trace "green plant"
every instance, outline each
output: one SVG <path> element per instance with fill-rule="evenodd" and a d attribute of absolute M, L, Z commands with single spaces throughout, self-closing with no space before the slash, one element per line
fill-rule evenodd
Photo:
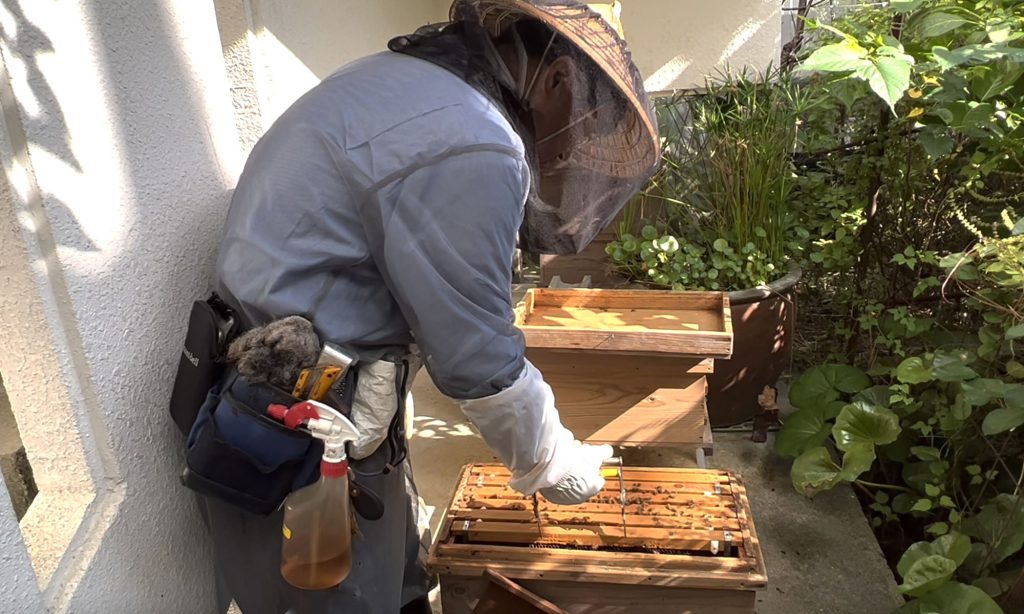
<path fill-rule="evenodd" d="M 634 280 L 679 289 L 739 289 L 768 283 L 781 275 L 786 262 L 801 244 L 790 201 L 795 182 L 792 154 L 800 137 L 800 117 L 814 103 L 799 84 L 773 69 L 755 78 L 724 74 L 720 80 L 709 80 L 703 93 L 676 96 L 660 101 L 657 106 L 664 144 L 663 164 L 657 176 L 632 206 L 645 212 L 646 222 L 637 230 L 634 219 L 622 225 L 618 239 L 606 248 L 614 263 Z"/>
<path fill-rule="evenodd" d="M 801 73 L 829 96 L 805 121 L 805 150 L 796 152 L 795 209 L 807 215 L 799 223 L 815 237 L 806 253 L 797 362 L 808 367 L 792 387 L 791 402 L 799 410 L 787 420 L 776 441 L 778 452 L 795 458 L 791 475 L 798 490 L 809 495 L 847 481 L 857 488 L 909 601 L 902 612 L 1001 612 L 994 600 L 1022 578 L 1024 531 L 1024 363 L 1024 221 L 1018 220 L 1024 187 L 1024 126 L 1024 32 L 1024 3 L 1019 0 L 894 0 L 888 8 L 863 8 L 829 27 L 819 27 L 814 47 L 805 51 Z"/>
<path fill-rule="evenodd" d="M 938 333 L 933 326 L 958 327 L 955 304 L 943 301 L 936 277 L 938 253 L 958 251 L 999 224 L 1001 211 L 1019 209 L 1024 193 L 1024 126 L 1024 53 L 1021 26 L 1024 4 L 1019 0 L 896 0 L 887 8 L 865 7 L 829 27 L 810 25 L 817 36 L 798 73 L 808 80 L 805 87 L 828 94 L 804 119 L 803 149 L 795 154 L 797 173 L 793 209 L 805 214 L 796 224 L 812 237 L 803 257 L 804 278 L 797 365 L 804 366 L 839 360 L 870 364 L 880 357 L 904 354 L 921 339 Z"/>
<path fill-rule="evenodd" d="M 881 359 L 867 372 L 850 365 L 824 365 L 809 369 L 791 386 L 790 401 L 799 410 L 787 419 L 775 442 L 778 453 L 795 458 L 790 475 L 797 490 L 809 496 L 843 482 L 854 483 L 868 496 L 875 526 L 918 521 L 932 540 L 913 543 L 900 558 L 896 568 L 903 581 L 899 590 L 912 599 L 904 611 L 1001 612 L 994 600 L 1022 574 L 1024 535 L 1024 368 L 1019 359 L 1024 346 L 1024 219 L 1013 223 L 1007 214 L 1002 238 L 984 238 L 971 250 L 942 257 L 940 265 L 947 272 L 946 291 L 959 290 L 966 297 L 962 304 L 976 328 L 972 336 L 941 335 L 917 340 L 917 350 L 900 352 L 901 360 Z M 901 338 L 909 342 L 918 336 L 906 332 Z M 901 264 L 906 265 L 916 257 L 908 254 Z"/>

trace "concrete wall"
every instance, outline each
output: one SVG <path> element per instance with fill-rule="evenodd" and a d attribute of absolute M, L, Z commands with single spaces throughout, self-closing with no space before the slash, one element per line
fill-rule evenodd
<path fill-rule="evenodd" d="M 1 612 L 29 612 L 42 603 L 50 610 L 76 612 L 196 612 L 213 608 L 212 564 L 193 501 L 178 484 L 181 440 L 166 416 L 166 404 L 189 303 L 204 290 L 228 196 L 237 174 L 239 155 L 213 4 L 191 0 L 3 0 L 0 4 L 0 102 L 4 114 L 0 126 L 0 279 L 0 368 L 40 491 L 16 530 L 6 496 L 0 504 Z M 10 598 L 22 605 L 7 608 Z"/>

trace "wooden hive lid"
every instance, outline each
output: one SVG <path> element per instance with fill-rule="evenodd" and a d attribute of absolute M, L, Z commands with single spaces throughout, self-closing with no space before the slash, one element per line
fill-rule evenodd
<path fill-rule="evenodd" d="M 541 527 L 537 526 L 531 499 L 508 488 L 509 472 L 497 464 L 474 464 L 465 466 L 429 560 L 432 569 L 440 574 L 479 575 L 488 568 L 515 580 L 541 579 L 706 588 L 755 589 L 766 584 L 764 561 L 751 518 L 747 496 L 739 477 L 726 471 L 670 468 L 624 468 L 623 475 L 627 491 L 626 526 L 624 535 L 620 511 L 618 479 L 608 479 L 604 490 L 592 500 L 580 506 L 557 506 L 540 498 Z"/>

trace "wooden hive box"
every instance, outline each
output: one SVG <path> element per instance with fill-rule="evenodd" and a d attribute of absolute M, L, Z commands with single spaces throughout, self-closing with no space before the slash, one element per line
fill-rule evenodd
<path fill-rule="evenodd" d="M 525 336 L 528 356 L 552 387 L 563 422 L 580 440 L 621 445 L 663 445 L 708 449 L 711 443 L 705 396 L 705 374 L 712 372 L 714 359 L 730 357 L 733 343 L 728 296 L 718 292 L 678 292 L 645 290 L 530 289 L 516 312 L 516 323 Z"/>
<path fill-rule="evenodd" d="M 496 464 L 471 464 L 464 469 L 428 561 L 431 569 L 440 575 L 442 604 L 445 614 L 469 614 L 488 587 L 485 570 L 500 574 L 572 614 L 635 614 L 639 606 L 645 614 L 734 614 L 755 612 L 756 591 L 766 585 L 765 567 L 744 488 L 738 476 L 719 470 L 660 468 L 624 468 L 623 476 L 627 490 L 626 525 L 623 531 L 619 502 L 618 479 L 608 479 L 605 491 L 581 506 L 557 506 L 540 499 L 540 527 L 532 511 L 532 499 L 508 488 L 509 471 Z"/>

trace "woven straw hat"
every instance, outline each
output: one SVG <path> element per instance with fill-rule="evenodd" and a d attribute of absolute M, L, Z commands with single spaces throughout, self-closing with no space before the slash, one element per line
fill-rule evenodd
<path fill-rule="evenodd" d="M 560 34 L 586 54 L 607 76 L 635 111 L 626 114 L 614 131 L 588 141 L 576 153 L 584 158 L 586 166 L 610 176 L 627 178 L 648 176 L 657 165 L 660 154 L 660 143 L 652 107 L 643 85 L 643 80 L 632 59 L 624 41 L 603 17 L 585 4 L 576 0 L 549 0 L 541 3 L 536 0 L 455 0 L 451 9 L 452 20 L 456 19 L 462 7 L 471 6 L 477 11 L 486 30 L 493 36 L 498 36 L 511 24 L 522 18 L 536 19 Z"/>

